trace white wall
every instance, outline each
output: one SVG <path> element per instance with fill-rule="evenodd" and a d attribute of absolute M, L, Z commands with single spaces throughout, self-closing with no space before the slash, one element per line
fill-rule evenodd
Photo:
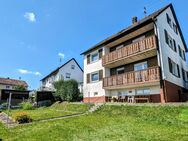
<path fill-rule="evenodd" d="M 57 74 L 52 76 L 45 79 L 45 82 L 42 82 L 45 84 L 41 84 L 44 86 L 48 88 L 49 88 L 53 89 L 53 82 L 60 80 L 60 76 L 63 75 L 64 80 L 68 80 L 73 79 L 77 81 L 79 83 L 83 83 L 83 71 L 82 71 L 74 60 L 71 60 L 70 62 L 61 68 L 59 70 Z M 70 78 L 66 78 L 66 73 L 70 73 Z M 71 67 L 73 64 L 75 67 L 73 70 Z"/>
<path fill-rule="evenodd" d="M 157 17 L 157 21 L 156 22 L 159 39 L 159 48 L 161 53 L 162 69 L 162 75 L 163 79 L 171 82 L 182 87 L 186 86 L 185 85 L 185 81 L 184 83 L 182 76 L 182 72 L 181 68 L 183 67 L 186 71 L 187 69 L 187 65 L 185 61 L 179 56 L 178 43 L 182 49 L 185 50 L 183 43 L 180 36 L 179 32 L 178 30 L 178 35 L 177 35 L 167 22 L 166 15 L 167 12 L 170 18 L 171 18 L 172 22 L 176 24 L 172 12 L 170 8 L 167 8 L 166 10 Z M 169 69 L 168 60 L 168 56 L 172 60 L 177 64 L 179 65 L 180 71 L 180 75 L 181 77 L 179 78 L 170 73 Z M 177 52 L 173 51 L 166 43 L 165 38 L 164 29 L 166 29 L 168 33 L 176 42 L 176 44 Z"/>
<path fill-rule="evenodd" d="M 84 93 L 84 97 L 94 97 L 105 96 L 105 92 L 106 93 L 104 89 L 103 88 L 103 81 L 93 82 L 87 83 L 87 74 L 90 73 L 95 72 L 101 70 L 103 70 L 103 78 L 106 74 L 106 71 L 102 65 L 102 59 L 99 60 L 95 62 L 88 64 L 87 63 L 87 55 L 88 55 L 87 53 L 84 57 L 84 88 L 83 86 Z M 103 56 L 105 53 L 105 49 L 103 46 Z M 95 91 L 96 92 L 98 92 L 98 95 L 94 96 Z M 94 53 L 96 51 L 95 49 Z M 99 50 L 98 48 L 97 50 Z M 91 51 L 90 53 L 92 53 Z"/>

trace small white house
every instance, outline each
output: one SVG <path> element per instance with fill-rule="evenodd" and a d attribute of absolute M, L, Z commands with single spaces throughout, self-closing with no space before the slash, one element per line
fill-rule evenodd
<path fill-rule="evenodd" d="M 82 90 L 83 82 L 83 71 L 79 64 L 78 65 L 77 61 L 73 58 L 71 59 L 61 66 L 56 69 L 46 76 L 41 80 L 42 83 L 41 90 L 49 91 L 53 91 L 54 90 L 53 83 L 53 82 L 61 80 L 69 80 L 73 79 L 77 81 L 79 84 L 79 88 L 80 92 L 84 91 Z"/>

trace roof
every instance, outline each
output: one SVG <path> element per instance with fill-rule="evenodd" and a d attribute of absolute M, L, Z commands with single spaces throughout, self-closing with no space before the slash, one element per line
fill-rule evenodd
<path fill-rule="evenodd" d="M 105 45 L 116 40 L 117 39 L 122 37 L 129 33 L 130 33 L 134 30 L 140 27 L 149 22 L 153 22 L 153 19 L 157 17 L 159 15 L 165 10 L 170 7 L 175 18 L 175 20 L 177 24 L 178 30 L 179 28 L 180 35 L 182 39 L 183 43 L 185 47 L 186 51 L 188 51 L 187 48 L 182 32 L 180 28 L 179 23 L 178 21 L 173 7 L 172 4 L 169 4 L 155 12 L 144 18 L 138 21 L 137 23 L 133 24 L 130 26 L 111 36 L 100 42 L 94 46 L 85 51 L 86 52 L 81 53 L 81 55 L 87 54 L 89 52 Z"/>
<path fill-rule="evenodd" d="M 0 78 L 0 84 L 9 85 L 17 86 L 21 86 L 28 87 L 28 85 L 25 81 L 21 80 L 18 80 L 6 78 Z"/>
<path fill-rule="evenodd" d="M 71 59 L 56 69 L 46 76 L 39 81 L 42 81 L 47 78 L 53 75 L 56 75 L 58 73 L 59 69 L 60 69 L 73 60 L 78 66 L 83 73 L 83 70 L 75 59 L 76 58 L 73 58 Z"/>

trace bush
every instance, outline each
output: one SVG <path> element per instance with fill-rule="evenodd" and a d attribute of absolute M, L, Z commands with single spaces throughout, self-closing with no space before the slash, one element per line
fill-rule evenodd
<path fill-rule="evenodd" d="M 64 81 L 60 80 L 62 81 L 58 81 L 53 84 L 55 89 L 56 89 L 56 91 L 54 95 L 56 96 L 60 96 L 62 99 L 62 100 L 70 102 L 77 101 L 79 101 L 79 95 L 78 82 L 76 80 L 72 80 Z"/>
<path fill-rule="evenodd" d="M 32 118 L 31 118 L 26 114 L 28 113 L 21 112 L 19 113 L 17 113 L 14 118 L 16 122 L 20 123 L 18 124 L 28 123 L 32 122 Z"/>
<path fill-rule="evenodd" d="M 29 102 L 23 102 L 19 105 L 23 108 L 21 109 L 28 110 L 33 110 L 34 108 L 34 106 Z"/>
<path fill-rule="evenodd" d="M 0 105 L 0 109 L 5 109 L 9 106 L 8 105 L 7 103 L 3 103 Z"/>

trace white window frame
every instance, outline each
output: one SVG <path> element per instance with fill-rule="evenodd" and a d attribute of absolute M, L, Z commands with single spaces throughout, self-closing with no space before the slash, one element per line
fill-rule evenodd
<path fill-rule="evenodd" d="M 70 79 L 71 77 L 71 73 L 66 73 L 66 79 Z"/>
<path fill-rule="evenodd" d="M 144 34 L 143 36 L 137 38 L 132 41 L 132 43 L 134 43 L 144 40 L 146 38 Z"/>
<path fill-rule="evenodd" d="M 151 90 L 148 88 L 145 88 L 141 89 L 136 89 L 135 92 L 136 95 L 150 95 L 151 94 Z M 141 93 L 138 93 L 138 91 L 141 91 Z M 149 91 L 145 93 L 144 91 Z"/>
<path fill-rule="evenodd" d="M 123 67 L 119 68 L 116 69 L 116 74 L 120 74 L 117 72 L 124 70 L 125 72 L 125 68 Z"/>
<path fill-rule="evenodd" d="M 178 69 L 177 64 L 173 61 L 171 61 L 172 67 L 172 73 L 176 76 L 178 76 Z"/>
<path fill-rule="evenodd" d="M 92 82 L 97 82 L 99 81 L 99 71 L 95 71 L 97 72 L 92 72 L 90 76 L 91 83 Z M 93 75 L 96 74 L 98 75 L 98 80 L 94 80 L 94 81 L 92 79 L 92 75 Z"/>
<path fill-rule="evenodd" d="M 147 61 L 145 61 L 140 63 L 134 64 L 134 72 L 135 71 L 139 71 L 144 70 L 148 68 L 148 65 Z M 146 66 L 147 67 L 140 70 L 136 70 L 135 68 L 138 66 L 141 65 L 142 65 L 143 68 L 145 64 Z"/>
<path fill-rule="evenodd" d="M 75 70 L 73 69 L 75 69 L 75 65 L 71 65 L 71 69 Z"/>
<path fill-rule="evenodd" d="M 118 50 L 124 47 L 123 43 L 122 45 L 117 46 L 116 49 L 117 50 Z"/>
<path fill-rule="evenodd" d="M 98 51 L 91 53 L 90 58 L 90 62 L 93 63 L 98 61 L 99 59 L 99 55 Z M 92 60 L 92 56 L 95 56 L 93 55 L 97 55 L 97 59 L 96 60 Z"/>

